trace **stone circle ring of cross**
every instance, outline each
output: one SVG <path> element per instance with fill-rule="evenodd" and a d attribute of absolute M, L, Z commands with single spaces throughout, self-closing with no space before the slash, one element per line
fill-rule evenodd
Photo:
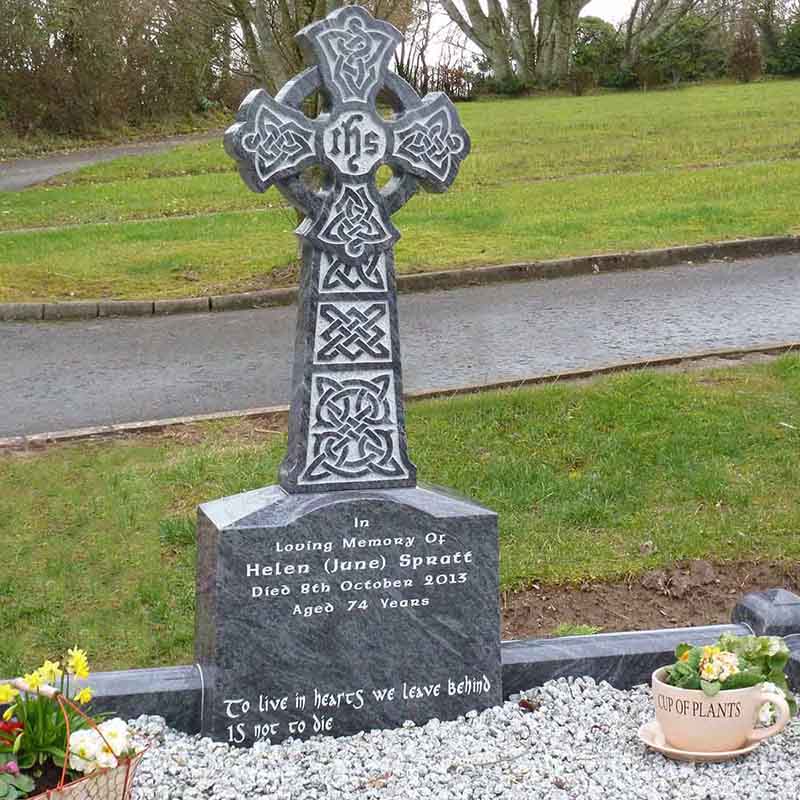
<path fill-rule="evenodd" d="M 250 188 L 261 193 L 274 184 L 306 216 L 296 233 L 317 248 L 334 251 L 343 261 L 356 262 L 391 247 L 400 236 L 390 218 L 416 191 L 420 182 L 428 191 L 445 191 L 455 179 L 460 163 L 470 151 L 470 140 L 451 101 L 442 93 L 430 93 L 422 101 L 409 84 L 389 69 L 389 63 L 403 35 L 391 24 L 375 19 L 360 6 L 348 6 L 303 29 L 296 35 L 304 49 L 316 58 L 317 64 L 288 82 L 273 100 L 265 90 L 253 90 L 243 101 L 236 122 L 225 135 L 226 151 L 239 162 L 241 175 Z M 330 184 L 321 191 L 311 190 L 301 177 L 306 168 L 321 165 L 330 174 Z M 330 106 L 316 119 L 307 118 L 300 110 L 305 100 L 321 89 Z M 397 116 L 385 121 L 376 111 L 376 98 L 382 88 L 391 99 Z M 376 171 L 384 163 L 392 167 L 395 177 L 379 192 L 375 183 Z"/>
<path fill-rule="evenodd" d="M 471 145 L 453 104 L 443 93 L 432 93 L 421 99 L 410 85 L 388 69 L 401 35 L 392 25 L 375 19 L 360 6 L 347 6 L 304 28 L 297 37 L 317 63 L 287 83 L 274 99 L 261 89 L 249 93 L 225 136 L 226 151 L 238 161 L 241 175 L 250 188 L 261 193 L 274 184 L 305 217 L 296 231 L 303 241 L 303 261 L 289 423 L 288 451 L 280 470 L 280 485 L 289 492 L 411 487 L 416 483 L 416 469 L 407 455 L 393 252 L 399 233 L 390 218 L 420 187 L 441 192 L 451 185 Z M 313 120 L 300 111 L 306 99 L 319 92 L 327 102 L 323 113 Z M 320 190 L 309 186 L 302 173 L 318 165 L 327 175 Z M 382 89 L 394 108 L 394 117 L 385 120 L 377 111 L 377 96 Z M 391 167 L 394 177 L 379 191 L 375 173 L 383 163 Z"/>

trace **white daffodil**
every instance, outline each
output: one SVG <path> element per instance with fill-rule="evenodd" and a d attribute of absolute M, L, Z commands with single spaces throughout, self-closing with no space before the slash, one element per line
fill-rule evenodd
<path fill-rule="evenodd" d="M 739 666 L 738 656 L 729 652 L 722 652 L 714 657 L 714 662 L 719 671 L 720 682 L 725 682 L 731 676 L 736 674 L 740 671 Z"/>
<path fill-rule="evenodd" d="M 81 772 L 87 775 L 93 772 L 97 769 L 97 763 L 94 761 L 88 761 L 79 757 L 75 753 L 70 753 L 69 764 L 70 769 Z"/>
<path fill-rule="evenodd" d="M 713 661 L 706 661 L 701 668 L 701 679 L 708 681 L 714 681 L 719 678 L 720 672 L 718 665 Z"/>

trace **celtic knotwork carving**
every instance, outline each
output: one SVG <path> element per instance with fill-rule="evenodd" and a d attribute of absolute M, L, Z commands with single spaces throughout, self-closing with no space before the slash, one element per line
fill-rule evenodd
<path fill-rule="evenodd" d="M 263 89 L 250 93 L 243 103 L 241 114 L 244 118 L 226 132 L 225 142 L 227 151 L 241 162 L 244 175 L 249 184 L 262 192 L 275 180 L 281 176 L 298 172 L 317 161 L 315 146 L 316 131 L 314 125 L 301 114 L 277 104 Z"/>
<path fill-rule="evenodd" d="M 385 302 L 343 304 L 323 303 L 319 304 L 317 332 L 316 336 L 317 348 L 315 359 L 318 363 L 351 363 L 361 361 L 386 361 L 390 359 L 388 320 L 388 308 Z"/>
<path fill-rule="evenodd" d="M 381 292 L 387 289 L 385 257 L 382 253 L 356 263 L 346 262 L 324 253 L 320 257 L 320 293 L 353 292 L 362 292 L 366 291 Z"/>
<path fill-rule="evenodd" d="M 458 121 L 451 103 L 444 95 L 437 94 L 427 98 L 414 113 L 412 121 L 402 120 L 396 124 L 392 157 L 401 166 L 424 180 L 430 188 L 442 190 L 449 186 L 457 174 L 459 163 L 466 156 L 469 149 L 469 140 Z"/>
<path fill-rule="evenodd" d="M 327 211 L 316 224 L 306 218 L 297 231 L 324 248 L 334 248 L 344 260 L 362 259 L 368 244 L 377 249 L 389 247 L 400 235 L 373 194 L 373 190 L 367 183 L 357 184 L 343 184 L 327 207 Z"/>
<path fill-rule="evenodd" d="M 390 373 L 365 374 L 358 378 L 338 377 L 319 375 L 314 379 L 315 412 L 311 427 L 306 468 L 300 479 L 301 483 L 323 483 L 344 480 L 369 480 L 405 477 L 409 475 L 396 456 L 398 435 L 397 424 L 389 398 L 393 393 L 393 381 Z"/>
<path fill-rule="evenodd" d="M 328 80 L 329 88 L 341 101 L 348 102 L 354 101 L 367 102 L 377 93 L 392 54 L 401 37 L 398 31 L 387 23 L 375 20 L 360 7 L 352 7 L 333 13 L 328 19 L 310 26 L 302 35 L 311 45 Z"/>
<path fill-rule="evenodd" d="M 297 37 L 314 51 L 318 64 L 290 81 L 274 100 L 263 90 L 251 92 L 241 106 L 236 123 L 225 133 L 226 150 L 239 161 L 241 174 L 251 188 L 262 192 L 273 182 L 306 216 L 296 232 L 319 250 L 327 250 L 346 262 L 356 263 L 391 248 L 400 235 L 389 218 L 416 190 L 416 178 L 433 190 L 444 190 L 454 179 L 460 163 L 469 150 L 469 138 L 459 123 L 456 109 L 444 94 L 433 93 L 420 103 L 412 88 L 396 77 L 389 79 L 388 65 L 391 55 L 402 37 L 392 25 L 374 18 L 361 6 L 347 6 L 304 28 Z M 377 91 L 385 84 L 401 103 L 399 118 L 386 121 L 375 110 Z M 331 108 L 314 120 L 299 112 L 300 103 L 315 90 L 323 89 L 329 96 Z M 320 191 L 311 189 L 300 179 L 304 168 L 322 164 L 329 174 Z M 380 163 L 387 163 L 395 168 L 395 180 L 380 193 L 374 181 Z"/>

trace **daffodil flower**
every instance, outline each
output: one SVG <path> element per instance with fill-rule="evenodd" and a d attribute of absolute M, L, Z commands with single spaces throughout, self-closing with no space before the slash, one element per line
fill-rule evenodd
<path fill-rule="evenodd" d="M 2 684 L 0 687 L 0 704 L 6 705 L 15 699 L 19 694 L 18 690 L 13 687 L 9 684 Z"/>
<path fill-rule="evenodd" d="M 23 676 L 23 680 L 32 691 L 35 691 L 41 687 L 46 682 L 43 676 L 39 670 L 37 670 L 32 673 L 27 674 Z"/>
<path fill-rule="evenodd" d="M 89 687 L 85 687 L 77 692 L 74 697 L 74 701 L 83 705 L 88 704 L 91 700 L 93 695 L 91 690 Z"/>
<path fill-rule="evenodd" d="M 49 660 L 45 660 L 43 664 L 38 671 L 42 677 L 45 683 L 55 683 L 60 678 L 63 673 L 60 667 L 60 662 L 53 662 Z"/>
<path fill-rule="evenodd" d="M 72 674 L 81 679 L 87 679 L 89 676 L 88 658 L 85 650 L 80 649 L 77 646 L 68 650 L 67 671 Z"/>

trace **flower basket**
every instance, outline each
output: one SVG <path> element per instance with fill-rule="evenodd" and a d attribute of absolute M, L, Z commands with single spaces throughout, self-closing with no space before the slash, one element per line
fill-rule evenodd
<path fill-rule="evenodd" d="M 145 752 L 141 751 L 129 759 L 121 760 L 117 767 L 105 770 L 99 770 L 89 775 L 29 797 L 28 800 L 130 800 L 132 785 L 136 770 Z"/>
<path fill-rule="evenodd" d="M 135 773 L 147 749 L 146 747 L 133 754 L 116 759 L 117 766 L 99 769 L 72 781 L 67 781 L 67 768 L 70 763 L 71 750 L 70 739 L 70 720 L 67 711 L 68 706 L 83 719 L 113 753 L 113 749 L 100 726 L 74 702 L 50 686 L 41 686 L 34 691 L 38 694 L 51 699 L 58 704 L 66 724 L 67 737 L 64 762 L 57 785 L 32 795 L 28 795 L 27 800 L 130 800 Z M 23 691 L 32 691 L 24 680 L 18 679 L 11 684 Z"/>

